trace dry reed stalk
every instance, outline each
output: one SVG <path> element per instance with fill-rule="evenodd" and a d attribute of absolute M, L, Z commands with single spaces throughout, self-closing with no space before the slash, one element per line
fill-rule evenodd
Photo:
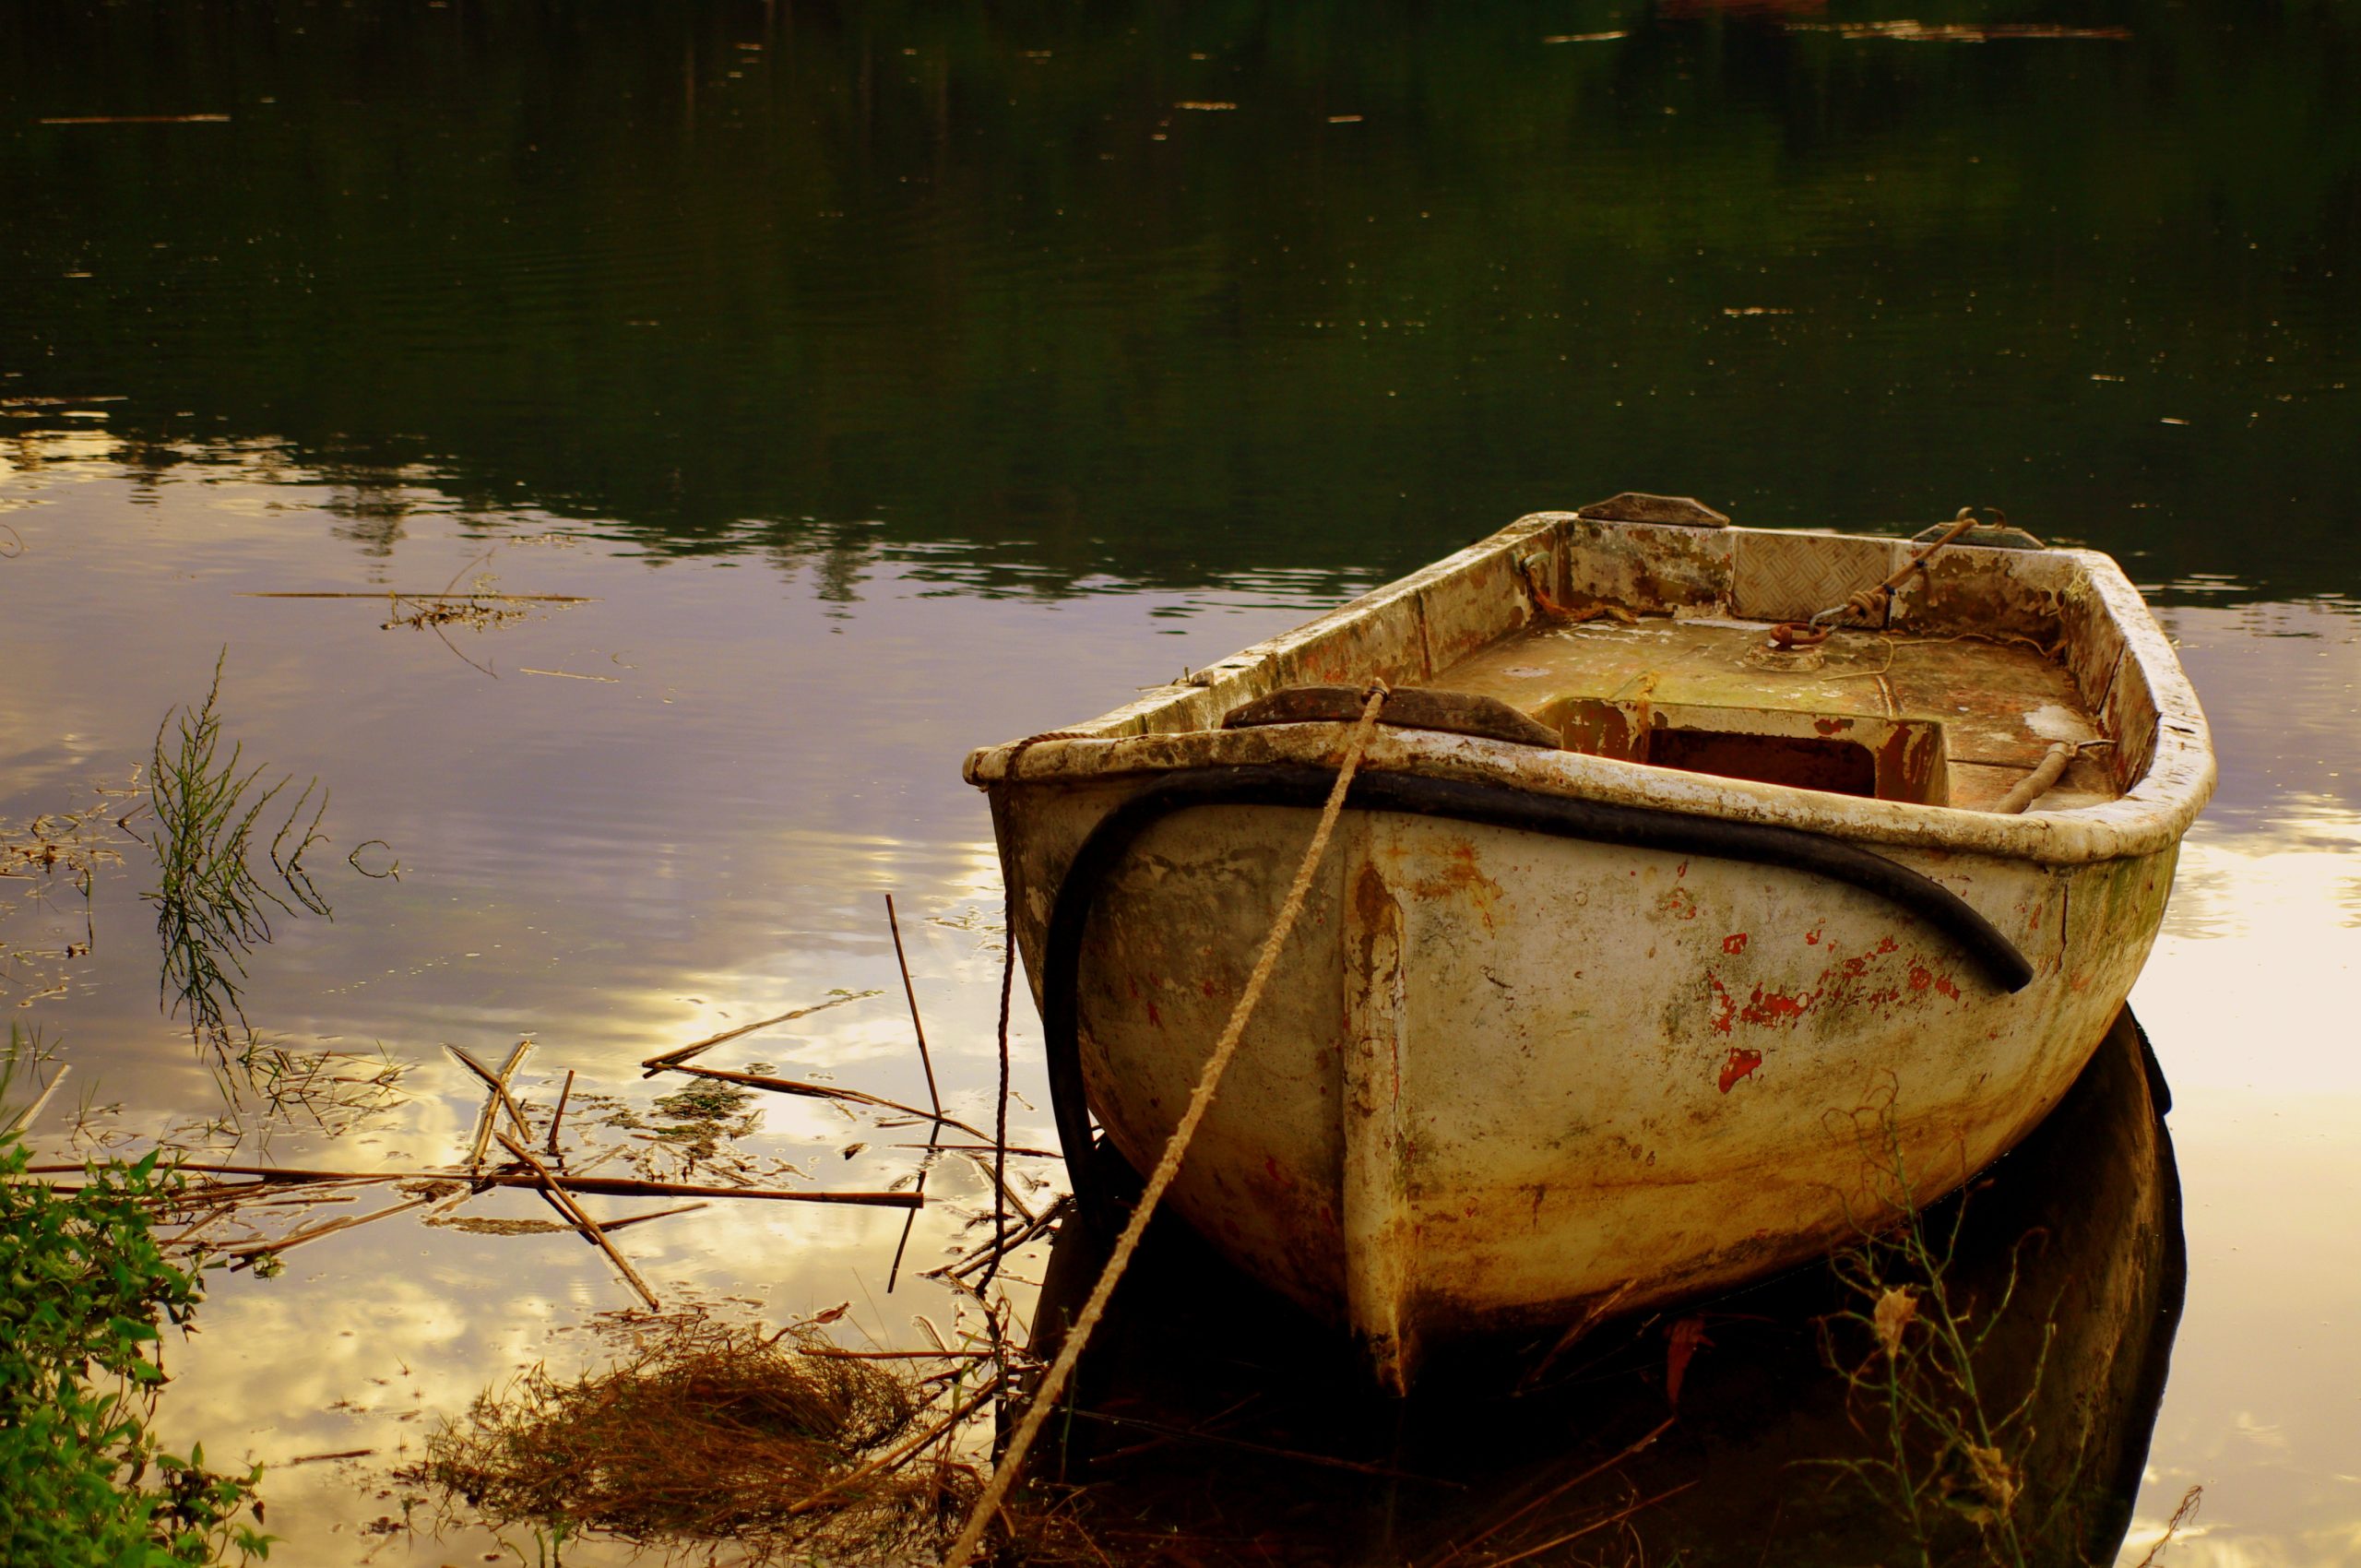
<path fill-rule="evenodd" d="M 765 1028 L 808 1016 L 835 1007 L 879 994 L 875 990 L 834 997 L 823 1002 L 729 1029 L 643 1060 L 644 1077 L 650 1077 L 669 1067 L 673 1067 L 718 1045 Z"/>
<path fill-rule="evenodd" d="M 898 926 L 893 896 L 889 891 L 884 896 L 890 931 L 933 1110 L 928 1146 L 931 1151 L 940 1140 L 943 1124 L 942 1105 Z M 889 1264 L 886 1291 L 890 1295 L 898 1282 L 899 1270 L 915 1226 L 916 1210 L 907 1214 Z M 931 1162 L 922 1162 L 917 1177 L 916 1191 L 923 1195 L 931 1170 Z"/>
<path fill-rule="evenodd" d="M 486 1157 L 499 1110 L 497 1099 L 488 1098 L 472 1138 L 468 1164 L 471 1167 L 480 1165 Z M 532 1049 L 532 1041 L 525 1039 L 513 1048 L 498 1076 L 498 1081 L 504 1088 L 507 1081 Z"/>
<path fill-rule="evenodd" d="M 129 125 L 227 124 L 232 117 L 225 113 L 185 113 L 177 114 L 94 115 L 42 117 L 35 124 L 60 126 Z M 101 398 L 91 401 L 112 400 Z"/>
<path fill-rule="evenodd" d="M 248 1262 L 264 1253 L 280 1254 L 306 1242 L 424 1206 L 434 1200 L 421 1197 L 381 1208 L 363 1215 L 343 1217 L 275 1240 L 247 1243 L 222 1249 L 222 1253 L 241 1262 Z"/>
<path fill-rule="evenodd" d="M 682 1183 L 635 1178 L 596 1177 L 570 1172 L 556 1178 L 569 1192 L 596 1195 L 703 1197 L 904 1207 L 920 1206 L 922 1200 L 911 1193 L 813 1191 Z M 243 1165 L 184 1163 L 176 1169 L 207 1173 L 252 1176 L 258 1185 L 304 1185 L 326 1182 L 362 1183 L 415 1181 L 457 1182 L 486 1186 L 538 1186 L 538 1179 L 527 1173 L 440 1170 L 362 1171 L 309 1170 Z M 27 1174 L 80 1173 L 85 1168 L 78 1163 L 28 1166 Z"/>
<path fill-rule="evenodd" d="M 1653 1443 L 1675 1424 L 1677 1418 L 1669 1417 L 1613 1455 L 1551 1487 L 1467 1540 L 1457 1543 L 1430 1568 L 1443 1568 L 1495 1535 L 1559 1497 L 1639 1454 Z"/>
<path fill-rule="evenodd" d="M 645 1300 L 651 1310 L 661 1311 L 660 1302 L 635 1268 L 607 1237 L 599 1226 L 559 1184 L 556 1177 L 528 1149 L 504 1134 L 495 1132 L 494 1136 L 513 1157 L 528 1167 L 540 1180 L 540 1189 L 548 1202 L 563 1215 L 569 1218 L 588 1241 L 604 1252 L 633 1289 Z"/>
<path fill-rule="evenodd" d="M 649 1221 L 680 1214 L 697 1211 L 710 1206 L 708 1203 L 699 1202 L 616 1219 L 597 1222 L 597 1229 L 604 1234 Z"/>
<path fill-rule="evenodd" d="M 1603 1296 L 1593 1300 L 1582 1313 L 1571 1323 L 1553 1345 L 1524 1376 L 1518 1385 L 1520 1393 L 1532 1389 L 1562 1355 L 1591 1332 L 1636 1285 L 1637 1280 L 1626 1280 Z"/>
<path fill-rule="evenodd" d="M 996 1035 L 998 1075 L 993 1140 L 996 1231 L 1003 1227 L 1003 1201 L 1015 1198 L 1006 1182 L 1006 1162 L 1008 1156 L 1008 1103 L 1011 1091 L 1010 1025 L 1014 980 L 1017 956 L 1014 890 L 1004 876 L 1003 899 L 1003 967 L 999 997 Z M 987 1291 L 999 1268 L 1000 1253 L 995 1253 L 981 1286 Z"/>
<path fill-rule="evenodd" d="M 980 1151 L 960 1150 L 977 1166 L 981 1173 L 991 1179 L 1000 1196 L 1007 1206 L 1014 1208 L 1022 1220 L 1028 1225 L 1035 1223 L 1038 1217 L 1005 1182 L 1004 1158 L 988 1161 Z M 995 1224 L 1004 1228 L 1007 1219 L 1003 1212 L 995 1212 Z M 1004 1156 L 1005 1151 L 997 1151 Z"/>
<path fill-rule="evenodd" d="M 755 1089 L 803 1097 L 835 1099 L 849 1103 L 868 1105 L 953 1127 L 988 1143 L 990 1135 L 958 1118 L 917 1108 L 857 1090 L 773 1076 L 669 1063 L 668 1070 Z"/>
<path fill-rule="evenodd" d="M 1466 1491 L 1466 1483 L 1409 1472 L 1384 1466 L 1236 1438 L 1200 1428 L 1180 1427 L 1145 1419 L 1071 1408 L 1062 1415 L 1106 1425 L 1139 1430 L 1168 1441 L 1201 1443 L 1326 1468 L 1337 1469 L 1394 1480 L 1404 1480 L 1453 1490 Z"/>
<path fill-rule="evenodd" d="M 930 1096 L 931 1104 L 937 1120 L 941 1120 L 942 1103 L 911 978 L 899 931 L 893 895 L 889 891 L 884 897 L 889 927 Z"/>
<path fill-rule="evenodd" d="M 1510 1568 L 1511 1564 L 1525 1562 L 1543 1552 L 1554 1550 L 1625 1520 L 1644 1510 L 1694 1487 L 1699 1482 L 1691 1480 L 1671 1488 L 1653 1497 L 1636 1500 L 1617 1511 L 1578 1528 L 1507 1557 L 1494 1560 L 1488 1568 Z"/>
<path fill-rule="evenodd" d="M 575 1076 L 575 1070 L 568 1067 L 559 1100 L 548 1130 L 546 1146 L 548 1154 L 557 1156 L 560 1127 L 569 1101 Z"/>
<path fill-rule="evenodd" d="M 465 1067 L 486 1085 L 499 1107 L 506 1111 L 520 1137 L 530 1138 L 533 1134 L 528 1122 L 509 1091 L 506 1081 L 508 1068 L 497 1076 L 485 1067 L 465 1050 L 457 1046 L 446 1045 L 445 1049 Z M 519 1058 L 512 1051 L 512 1063 Z"/>
<path fill-rule="evenodd" d="M 991 1258 L 1002 1256 L 1025 1245 L 1053 1226 L 1070 1206 L 1071 1199 L 1062 1195 L 1035 1221 L 1013 1232 L 1003 1232 L 958 1260 L 927 1272 L 930 1277 L 957 1279 Z"/>
<path fill-rule="evenodd" d="M 17 1114 L 8 1124 L 7 1132 L 20 1133 L 31 1125 L 73 1068 L 71 1063 L 61 1063 L 48 1084 L 26 1109 Z"/>

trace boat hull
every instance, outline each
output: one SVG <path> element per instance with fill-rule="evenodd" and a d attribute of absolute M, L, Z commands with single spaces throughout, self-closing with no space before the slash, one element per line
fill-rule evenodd
<path fill-rule="evenodd" d="M 1876 894 L 1803 870 L 1395 812 L 1346 814 L 1299 921 L 1168 1200 L 1240 1266 L 1365 1340 L 1380 1382 L 1406 1387 L 1425 1339 L 1560 1324 L 1735 1284 L 1821 1253 L 1877 1222 L 1895 1169 L 1921 1203 L 1950 1190 L 2011 1146 L 2063 1096 L 2129 992 L 2160 923 L 2177 851 L 2067 865 L 1879 845 L 1877 852 L 1958 894 L 2028 958 L 2033 978 L 2009 993 L 1955 935 Z M 1142 1171 L 1160 1154 L 1243 985 L 1313 828 L 1311 809 L 1252 804 L 1189 807 L 1150 825 L 1107 872 L 1080 933 L 1073 1047 L 1084 1098 L 1115 1147 Z M 1122 782 L 995 790 L 1003 842 L 1038 848 L 1026 885 L 1056 887 L 1090 829 L 1154 776 Z M 1017 933 L 1032 974 L 1044 975 L 1049 902 L 1036 897 Z"/>

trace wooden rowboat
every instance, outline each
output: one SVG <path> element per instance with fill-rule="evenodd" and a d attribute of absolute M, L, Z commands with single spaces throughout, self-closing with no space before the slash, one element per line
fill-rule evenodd
<path fill-rule="evenodd" d="M 1692 502 L 1629 495 L 1577 512 L 1533 515 L 1432 566 L 1081 726 L 971 754 L 965 776 L 989 791 L 1018 944 L 1042 1012 L 1060 1134 L 1080 1182 L 1096 1123 L 1135 1170 L 1157 1160 L 1273 922 L 1368 686 L 1394 687 L 1305 910 L 1169 1199 L 1240 1266 L 1361 1338 L 1382 1384 L 1406 1387 L 1423 1339 L 1569 1324 L 1736 1283 L 1809 1258 L 1855 1235 L 1896 1162 L 1919 1203 L 1940 1196 L 2009 1148 L 2064 1095 L 2122 1004 L 2160 925 L 2181 837 L 2210 794 L 2214 772 L 2205 720 L 2167 642 L 2111 559 L 1962 522 L 1930 540 L 1739 528 Z"/>

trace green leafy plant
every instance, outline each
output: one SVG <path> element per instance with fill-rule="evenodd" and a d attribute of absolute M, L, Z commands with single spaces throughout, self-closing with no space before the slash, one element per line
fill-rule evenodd
<path fill-rule="evenodd" d="M 243 957 L 271 939 L 270 913 L 332 912 L 303 865 L 303 855 L 323 838 L 317 830 L 327 799 L 315 778 L 303 786 L 267 844 L 267 857 L 283 894 L 259 878 L 253 864 L 266 814 L 292 780 L 286 777 L 264 785 L 265 766 L 243 766 L 242 742 L 220 756 L 221 725 L 217 709 L 226 648 L 201 707 L 168 713 L 154 742 L 149 790 L 157 826 L 150 842 L 160 864 L 160 886 L 146 897 L 155 904 L 163 959 L 160 988 L 169 1011 L 185 1010 L 199 1039 L 226 1042 L 231 1020 L 244 1024 L 238 986 L 246 975 Z"/>
<path fill-rule="evenodd" d="M 72 1568 L 167 1568 L 267 1557 L 270 1538 L 260 1532 L 259 1465 L 239 1473 L 209 1470 L 199 1444 L 183 1457 L 164 1450 L 148 1430 L 154 1394 L 165 1380 L 159 1355 L 163 1325 L 186 1327 L 202 1294 L 197 1272 L 174 1264 L 152 1234 L 148 1211 L 181 1182 L 151 1154 L 136 1164 L 93 1163 L 77 1190 L 60 1191 L 27 1175 L 28 1154 L 14 1133 L 0 1133 L 0 1562 Z"/>

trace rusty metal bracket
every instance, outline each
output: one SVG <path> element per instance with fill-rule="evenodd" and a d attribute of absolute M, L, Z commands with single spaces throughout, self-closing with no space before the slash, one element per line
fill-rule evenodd
<path fill-rule="evenodd" d="M 1885 857 L 1840 840 L 1795 829 L 1620 803 L 1542 795 L 1498 784 L 1365 770 L 1353 780 L 1346 805 L 1507 827 L 1574 839 L 1781 867 L 1837 881 L 1893 903 L 1962 946 L 1998 991 L 2013 993 L 2031 982 L 2035 968 L 2007 936 L 1952 890 Z M 1041 978 L 1047 1067 L 1061 1144 L 1078 1202 L 1096 1205 L 1110 1198 L 1092 1174 L 1090 1118 L 1080 1059 L 1080 960 L 1086 928 L 1101 885 L 1143 833 L 1168 815 L 1197 806 L 1252 804 L 1319 809 L 1335 780 L 1335 770 L 1312 766 L 1207 766 L 1173 771 L 1108 814 L 1084 840 L 1058 889 L 1045 937 Z"/>

